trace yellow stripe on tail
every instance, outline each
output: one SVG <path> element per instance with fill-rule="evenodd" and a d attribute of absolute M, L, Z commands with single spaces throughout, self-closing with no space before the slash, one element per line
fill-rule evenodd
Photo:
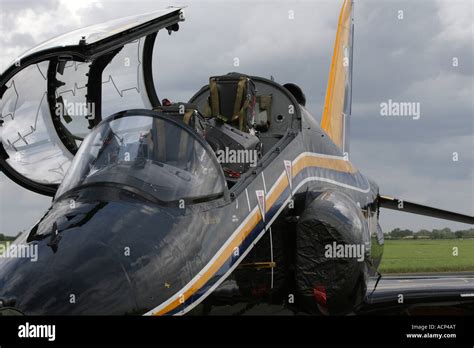
<path fill-rule="evenodd" d="M 346 135 L 348 131 L 348 122 L 351 110 L 352 50 L 352 37 L 353 29 L 352 16 L 353 2 L 350 0 L 345 0 L 340 13 L 335 42 L 333 55 L 326 93 L 325 102 L 321 124 L 322 129 L 326 132 L 336 145 L 338 145 L 344 152 L 348 152 L 348 138 Z"/>

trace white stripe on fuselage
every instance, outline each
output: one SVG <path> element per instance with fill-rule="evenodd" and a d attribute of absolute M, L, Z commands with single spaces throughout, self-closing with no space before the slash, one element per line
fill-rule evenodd
<path fill-rule="evenodd" d="M 236 229 L 213 257 L 199 273 L 184 287 L 164 302 L 158 306 L 143 315 L 152 315 L 158 312 L 177 299 L 183 294 L 198 280 L 202 277 L 205 273 L 214 263 L 226 249 L 228 245 L 232 242 L 253 215 L 257 213 L 258 207 L 258 203 L 247 217 Z M 191 310 L 200 303 L 225 280 L 245 257 L 266 231 L 263 229 L 248 248 L 241 254 L 237 260 L 229 269 L 205 294 L 175 315 L 184 314 Z M 325 178 L 312 176 L 304 179 L 293 189 L 293 195 L 306 183 L 313 181 L 325 182 L 356 191 L 366 193 L 370 192 L 370 185 L 367 180 L 368 188 L 363 189 L 333 180 Z M 305 152 L 297 156 L 293 163 L 294 164 L 302 157 L 307 156 L 345 160 L 344 157 Z M 268 229 L 288 203 L 292 196 L 291 192 L 289 196 L 267 224 L 265 224 Z M 272 193 L 279 183 L 285 177 L 285 169 L 271 188 L 265 198 Z M 250 211 L 250 203 L 248 199 L 249 209 Z M 246 188 L 247 200 L 248 194 Z"/>

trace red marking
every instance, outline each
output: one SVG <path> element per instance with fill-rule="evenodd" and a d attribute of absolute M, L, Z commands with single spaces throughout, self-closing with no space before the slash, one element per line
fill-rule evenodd
<path fill-rule="evenodd" d="M 257 285 L 257 286 L 251 289 L 251 293 L 253 297 L 260 297 L 266 294 L 268 290 L 267 286 L 263 284 L 259 285 Z"/>
<path fill-rule="evenodd" d="M 172 103 L 169 99 L 165 98 L 162 100 L 162 105 L 165 106 L 171 106 L 172 104 Z"/>
<path fill-rule="evenodd" d="M 313 295 L 318 304 L 325 306 L 327 305 L 327 296 L 326 289 L 325 287 L 320 285 L 313 288 Z"/>
<path fill-rule="evenodd" d="M 232 170 L 228 168 L 223 168 L 223 170 L 228 177 L 235 178 L 240 178 L 241 174 L 238 172 Z"/>

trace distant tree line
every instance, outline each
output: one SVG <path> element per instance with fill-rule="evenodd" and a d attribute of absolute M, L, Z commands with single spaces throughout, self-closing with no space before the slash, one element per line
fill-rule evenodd
<path fill-rule="evenodd" d="M 416 232 L 406 229 L 395 228 L 391 231 L 384 234 L 387 239 L 463 239 L 474 238 L 474 228 L 463 230 L 453 231 L 449 228 L 437 229 L 430 230 L 422 229 Z"/>

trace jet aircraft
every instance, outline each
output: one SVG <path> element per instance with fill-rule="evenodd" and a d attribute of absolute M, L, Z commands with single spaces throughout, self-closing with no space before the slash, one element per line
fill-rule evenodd
<path fill-rule="evenodd" d="M 340 14 L 321 124 L 307 109 L 305 93 L 294 83 L 280 84 L 271 79 L 237 73 L 215 76 L 188 101 L 159 100 L 152 72 L 155 41 L 159 31 L 177 32 L 185 18 L 181 7 L 120 19 L 67 33 L 42 44 L 20 56 L 0 77 L 0 168 L 10 179 L 33 192 L 53 196 L 52 205 L 42 218 L 12 244 L 38 248 L 37 262 L 22 258 L 0 258 L 0 313 L 34 315 L 121 315 L 242 314 L 261 303 L 283 305 L 296 313 L 323 314 L 366 313 L 395 300 L 386 293 L 370 307 L 371 289 L 370 277 L 378 274 L 385 238 L 378 222 L 381 207 L 472 224 L 474 217 L 425 206 L 381 194 L 376 183 L 361 173 L 351 162 L 348 137 L 352 98 L 353 2 L 345 0 Z M 434 301 L 471 305 L 474 299 L 449 292 Z"/>

